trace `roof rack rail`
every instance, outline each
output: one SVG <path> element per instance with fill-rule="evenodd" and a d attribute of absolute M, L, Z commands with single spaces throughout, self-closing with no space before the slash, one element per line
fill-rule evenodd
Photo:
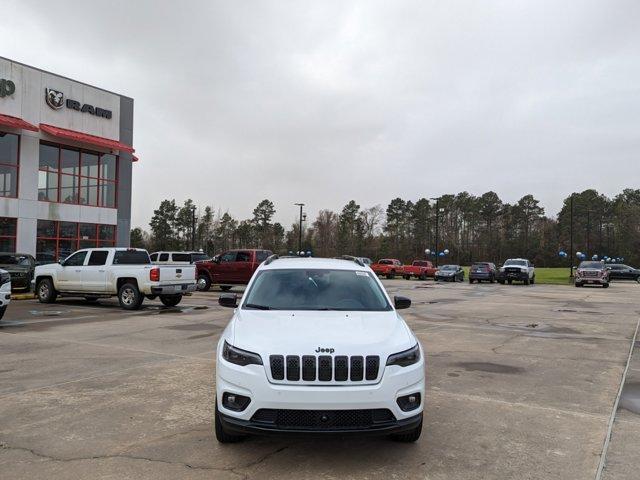
<path fill-rule="evenodd" d="M 354 262 L 360 266 L 364 267 L 365 265 L 363 261 L 359 258 L 351 255 L 341 255 L 343 256 L 335 257 L 335 258 Z"/>
<path fill-rule="evenodd" d="M 279 258 L 280 258 L 278 254 L 274 254 L 270 256 L 264 261 L 265 266 L 266 265 L 268 265 Z"/>

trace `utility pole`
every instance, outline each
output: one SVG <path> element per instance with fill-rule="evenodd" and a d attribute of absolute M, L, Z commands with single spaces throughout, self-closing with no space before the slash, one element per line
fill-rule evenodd
<path fill-rule="evenodd" d="M 299 216 L 299 243 L 298 254 L 299 256 L 301 251 L 302 253 L 302 232 L 303 212 L 303 207 L 306 205 L 303 203 L 295 203 L 294 205 L 300 206 L 299 207 L 300 211 Z"/>
<path fill-rule="evenodd" d="M 438 247 L 438 243 L 439 237 L 438 239 L 439 231 L 439 201 L 440 197 L 436 197 L 438 198 L 430 198 L 431 200 L 435 200 L 436 202 L 436 214 L 435 237 L 435 267 L 439 266 L 438 265 L 438 260 L 439 254 Z"/>
<path fill-rule="evenodd" d="M 570 259 L 570 278 L 573 278 L 573 254 L 574 256 L 573 249 L 574 248 L 573 241 L 573 202 L 574 194 L 572 193 L 570 197 L 570 251 L 569 255 Z"/>

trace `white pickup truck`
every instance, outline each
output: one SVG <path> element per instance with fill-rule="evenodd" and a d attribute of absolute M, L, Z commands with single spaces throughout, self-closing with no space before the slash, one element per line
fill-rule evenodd
<path fill-rule="evenodd" d="M 95 301 L 99 298 L 117 296 L 121 307 L 128 310 L 139 309 L 145 297 L 151 299 L 158 297 L 165 306 L 175 306 L 181 301 L 183 294 L 196 291 L 196 270 L 194 265 L 182 265 L 164 266 L 152 265 L 148 252 L 141 249 L 117 248 L 93 248 L 78 250 L 61 262 L 36 267 L 34 277 L 36 295 L 41 303 L 53 303 L 58 296 L 82 296 L 88 301 Z"/>

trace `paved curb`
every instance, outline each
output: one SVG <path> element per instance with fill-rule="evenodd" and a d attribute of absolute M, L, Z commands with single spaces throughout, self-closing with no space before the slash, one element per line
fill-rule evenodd
<path fill-rule="evenodd" d="M 11 300 L 28 300 L 36 298 L 34 293 L 12 293 L 11 298 Z"/>

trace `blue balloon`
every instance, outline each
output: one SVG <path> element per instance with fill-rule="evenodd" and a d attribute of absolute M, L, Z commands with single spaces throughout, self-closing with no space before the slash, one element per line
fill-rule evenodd
<path fill-rule="evenodd" d="M 441 252 L 437 255 L 440 257 L 444 257 L 445 255 L 445 253 L 443 252 Z"/>
<path fill-rule="evenodd" d="M 567 255 L 566 252 L 562 251 L 560 251 L 559 254 L 561 257 L 565 257 Z"/>

